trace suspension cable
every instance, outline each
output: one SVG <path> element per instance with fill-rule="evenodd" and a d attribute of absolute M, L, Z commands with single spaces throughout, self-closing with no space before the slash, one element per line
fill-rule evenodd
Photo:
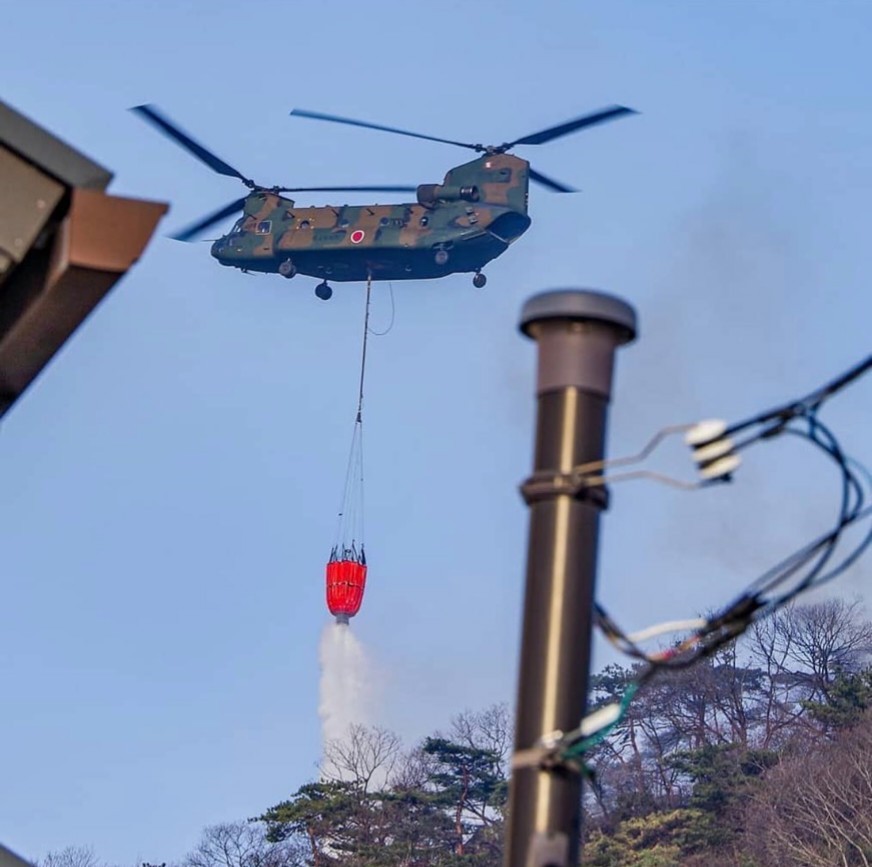
<path fill-rule="evenodd" d="M 358 424 L 362 424 L 362 414 L 364 387 L 364 382 L 367 347 L 367 339 L 369 331 L 369 325 L 371 294 L 372 277 L 370 272 L 367 277 L 366 300 L 363 335 L 362 351 L 358 403 L 356 421 Z"/>

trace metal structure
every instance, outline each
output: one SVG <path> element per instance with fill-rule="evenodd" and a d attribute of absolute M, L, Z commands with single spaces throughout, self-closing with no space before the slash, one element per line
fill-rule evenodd
<path fill-rule="evenodd" d="M 4 104 L 0 103 L 0 344 L 0 417 L 5 413 L 117 281 L 139 257 L 168 205 L 108 195 L 105 191 L 112 177 L 111 173 Z"/>
<path fill-rule="evenodd" d="M 0 867 L 33 867 L 32 863 L 22 858 L 12 851 L 0 844 Z"/>
<path fill-rule="evenodd" d="M 606 422 L 616 348 L 635 339 L 637 321 L 632 307 L 615 297 L 588 290 L 565 289 L 546 292 L 531 298 L 522 309 L 521 331 L 538 344 L 537 413 L 534 472 L 521 489 L 531 510 L 514 753 L 532 753 L 550 737 L 576 728 L 586 709 L 599 516 L 608 503 L 605 486 L 578 487 L 572 469 L 604 457 Z M 512 769 L 505 867 L 567 867 L 578 863 L 581 814 L 581 774 L 576 767 L 566 763 L 532 764 Z"/>

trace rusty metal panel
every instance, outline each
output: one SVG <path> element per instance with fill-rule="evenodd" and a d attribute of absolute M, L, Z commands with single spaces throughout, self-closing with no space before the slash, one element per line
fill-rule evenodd
<path fill-rule="evenodd" d="M 22 260 L 31 248 L 64 194 L 64 186 L 0 145 L 0 188 L 3 208 L 0 212 L 0 284 L 11 269 Z"/>
<path fill-rule="evenodd" d="M 136 262 L 154 231 L 159 220 L 168 209 L 167 204 L 111 196 L 89 189 L 73 189 L 68 222 L 69 236 L 66 252 L 72 265 L 91 269 L 124 272 Z"/>
<path fill-rule="evenodd" d="M 51 248 L 24 265 L 16 278 L 22 300 L 14 318 L 0 334 L 0 416 L 6 411 L 126 271 L 139 257 L 167 206 L 159 203 L 112 197 L 96 191 L 75 189 L 69 212 L 54 235 Z"/>

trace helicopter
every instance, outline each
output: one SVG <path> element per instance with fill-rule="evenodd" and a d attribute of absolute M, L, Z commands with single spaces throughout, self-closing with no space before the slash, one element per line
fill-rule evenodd
<path fill-rule="evenodd" d="M 480 154 L 476 159 L 448 170 L 442 183 L 413 186 L 268 187 L 257 184 L 182 131 L 155 106 L 145 104 L 131 109 L 214 171 L 241 181 L 250 192 L 173 235 L 176 240 L 190 241 L 214 225 L 241 211 L 230 232 L 214 241 L 210 253 L 220 264 L 251 272 L 277 273 L 289 279 L 300 273 L 322 279 L 315 289 L 316 297 L 327 301 L 334 293 L 328 281 L 432 279 L 460 272 L 474 274 L 473 283 L 479 289 L 487 283 L 481 268 L 502 253 L 529 228 L 528 187 L 531 180 L 555 192 L 575 192 L 573 188 L 533 170 L 530 163 L 508 152 L 519 145 L 541 145 L 579 130 L 636 113 L 632 109 L 616 104 L 500 145 L 484 145 L 451 140 L 339 116 L 298 109 L 289 112 L 293 116 L 372 129 L 471 149 Z M 416 192 L 416 202 L 388 205 L 299 206 L 283 193 L 337 192 Z"/>

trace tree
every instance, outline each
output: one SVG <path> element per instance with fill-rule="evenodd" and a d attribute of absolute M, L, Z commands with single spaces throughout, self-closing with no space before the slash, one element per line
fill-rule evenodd
<path fill-rule="evenodd" d="M 641 852 L 668 862 L 670 847 L 680 853 L 682 864 L 701 857 L 701 863 L 740 863 L 742 850 L 753 842 L 742 833 L 748 818 L 746 807 L 759 787 L 778 777 L 776 766 L 783 756 L 812 754 L 811 747 L 826 738 L 836 740 L 872 706 L 872 668 L 868 664 L 872 638 L 872 624 L 863 617 L 859 604 L 836 600 L 808 606 L 792 606 L 756 623 L 748 635 L 687 669 L 661 671 L 644 685 L 610 733 L 585 756 L 594 773 L 586 794 L 590 806 L 587 837 L 616 863 L 642 863 Z M 618 702 L 641 672 L 639 663 L 628 668 L 612 664 L 592 680 L 592 706 Z M 658 832 L 660 818 L 669 815 L 668 834 Z M 649 841 L 634 848 L 627 849 L 632 839 Z"/>
<path fill-rule="evenodd" d="M 785 679 L 795 687 L 802 687 L 806 694 L 802 697 L 807 700 L 822 701 L 826 699 L 829 688 L 839 674 L 856 672 L 864 666 L 872 654 L 872 623 L 862 617 L 862 607 L 859 601 L 849 603 L 839 598 L 803 606 L 788 606 L 757 624 L 754 633 L 768 649 L 767 657 L 779 660 L 773 676 L 792 676 Z"/>
<path fill-rule="evenodd" d="M 804 707 L 812 718 L 821 725 L 826 732 L 831 733 L 856 724 L 861 720 L 866 710 L 872 706 L 872 667 L 856 673 L 838 673 L 834 681 L 829 686 L 825 700 L 821 702 L 804 701 Z"/>
<path fill-rule="evenodd" d="M 763 783 L 752 797 L 745 814 L 747 837 L 754 853 L 764 865 L 781 865 L 788 863 L 799 865 L 872 865 L 872 754 L 872 717 L 867 713 L 858 725 L 840 733 L 836 739 L 822 748 L 809 746 L 796 752 L 766 774 Z"/>
<path fill-rule="evenodd" d="M 741 809 L 763 773 L 778 762 L 778 754 L 773 751 L 752 750 L 740 743 L 708 745 L 696 750 L 673 754 L 669 760 L 671 765 L 691 779 L 693 784 L 687 806 L 696 812 L 694 821 L 689 824 L 683 843 L 687 854 L 707 848 L 720 848 L 737 844 L 743 828 Z"/>
<path fill-rule="evenodd" d="M 196 848 L 183 859 L 181 867 L 298 867 L 304 864 L 298 847 L 291 842 L 271 843 L 267 839 L 263 828 L 250 822 L 237 822 L 216 824 L 205 829 Z"/>
<path fill-rule="evenodd" d="M 467 711 L 452 720 L 452 737 L 437 735 L 425 739 L 419 746 L 404 755 L 398 737 L 382 729 L 352 727 L 345 739 L 329 743 L 325 750 L 323 779 L 301 786 L 289 799 L 268 809 L 258 820 L 265 824 L 267 841 L 305 846 L 305 861 L 313 867 L 454 867 L 490 867 L 500 862 L 502 810 L 506 796 L 505 762 L 508 752 L 508 714 L 504 708 L 496 707 L 477 713 Z"/>
<path fill-rule="evenodd" d="M 502 773 L 506 775 L 508 760 L 512 746 L 512 721 L 507 703 L 498 703 L 479 711 L 466 710 L 452 718 L 448 735 L 451 740 L 475 749 L 487 751 L 495 756 Z"/>
<path fill-rule="evenodd" d="M 506 794 L 505 778 L 500 769 L 500 757 L 496 752 L 450 741 L 441 737 L 427 737 L 420 751 L 429 762 L 428 787 L 433 791 L 435 803 L 453 811 L 454 827 L 454 850 L 457 855 L 465 855 L 468 840 L 480 829 L 494 824 L 500 817 Z M 490 835 L 477 835 L 480 841 Z"/>
<path fill-rule="evenodd" d="M 401 741 L 396 734 L 380 727 L 370 727 L 354 724 L 349 727 L 347 735 L 344 739 L 332 740 L 325 745 L 321 768 L 323 778 L 340 782 L 350 782 L 365 794 L 373 784 L 380 785 L 388 782 L 401 757 Z"/>
<path fill-rule="evenodd" d="M 684 848 L 683 844 L 690 825 L 699 818 L 697 812 L 686 808 L 655 813 L 642 817 L 633 817 L 622 822 L 609 834 L 594 830 L 589 836 L 584 847 L 584 863 L 596 867 L 671 867 L 680 863 Z"/>
<path fill-rule="evenodd" d="M 88 846 L 68 846 L 61 850 L 49 852 L 45 857 L 38 862 L 39 867 L 98 867 L 99 861 L 92 847 Z"/>
<path fill-rule="evenodd" d="M 360 800 L 353 783 L 324 781 L 304 784 L 288 799 L 269 809 L 257 819 L 266 825 L 266 839 L 274 844 L 284 842 L 306 846 L 308 853 L 308 863 L 318 867 L 339 862 L 339 855 L 353 851 L 360 838 Z"/>

